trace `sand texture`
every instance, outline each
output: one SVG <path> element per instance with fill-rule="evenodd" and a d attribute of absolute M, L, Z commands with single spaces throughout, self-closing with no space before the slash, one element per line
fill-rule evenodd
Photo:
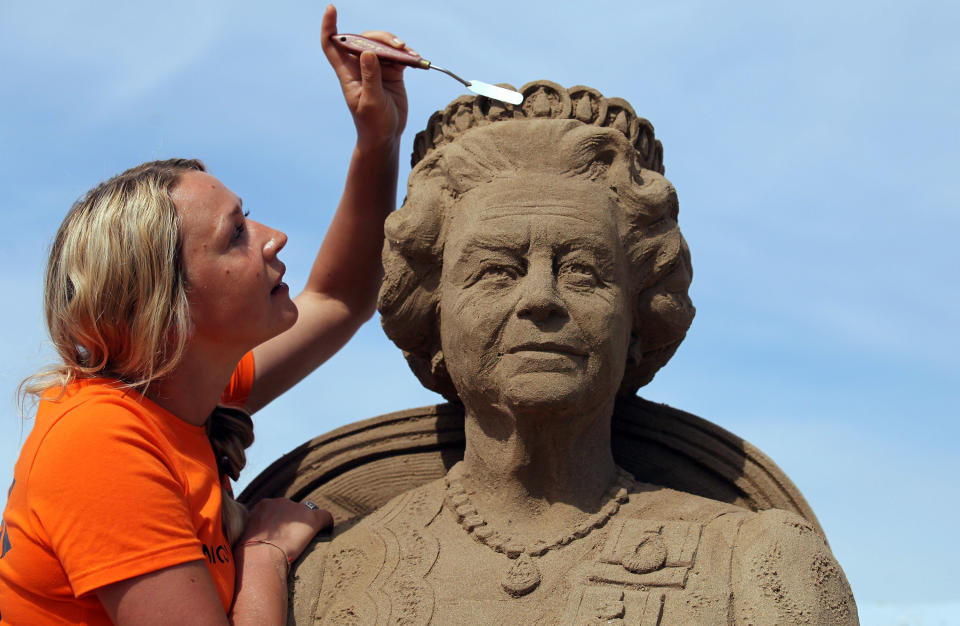
<path fill-rule="evenodd" d="M 291 497 L 298 500 L 309 499 L 334 512 L 337 540 L 347 529 L 400 494 L 443 478 L 449 469 L 462 459 L 464 451 L 463 408 L 447 404 L 406 410 L 352 424 L 312 440 L 285 455 L 254 480 L 241 497 L 248 502 L 265 497 Z M 811 527 L 822 537 L 816 518 L 800 492 L 776 464 L 749 443 L 700 417 L 636 397 L 619 399 L 611 422 L 616 464 L 653 483 L 729 505 L 741 515 L 727 517 L 738 525 L 746 512 L 779 508 L 803 517 L 803 526 Z M 318 586 L 324 574 L 324 563 L 337 563 L 340 568 L 350 564 L 342 556 L 327 558 L 332 537 L 324 534 L 293 568 L 290 623 L 313 624 L 320 598 Z M 836 604 L 842 614 L 856 614 L 852 598 L 842 592 Z M 829 555 L 822 555 L 834 573 L 843 576 Z M 683 623 L 667 612 L 661 624 Z M 596 593 L 586 593 L 588 604 Z"/>
<path fill-rule="evenodd" d="M 663 174 L 663 150 L 649 122 L 637 116 L 630 104 L 582 86 L 567 89 L 546 80 L 522 86 L 525 102 L 515 107 L 480 97 L 462 96 L 432 117 L 416 139 L 406 201 L 385 223 L 384 280 L 378 303 L 385 332 L 401 350 L 421 383 L 445 396 L 453 405 L 397 413 L 335 431 L 290 453 L 249 486 L 245 498 L 279 494 L 310 499 L 331 509 L 338 523 L 335 536 L 317 541 L 294 570 L 291 618 L 298 624 L 857 624 L 856 608 L 847 583 L 808 504 L 786 476 L 759 451 L 703 419 L 635 397 L 679 347 L 696 313 L 687 291 L 692 278 L 691 256 L 679 228 L 677 192 Z"/>

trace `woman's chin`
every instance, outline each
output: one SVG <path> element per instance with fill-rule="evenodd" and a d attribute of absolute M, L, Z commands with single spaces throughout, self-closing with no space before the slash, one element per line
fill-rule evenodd
<path fill-rule="evenodd" d="M 273 326 L 271 335 L 263 341 L 271 339 L 279 335 L 293 327 L 298 319 L 299 313 L 295 303 L 288 298 L 287 303 L 277 315 L 276 322 Z"/>

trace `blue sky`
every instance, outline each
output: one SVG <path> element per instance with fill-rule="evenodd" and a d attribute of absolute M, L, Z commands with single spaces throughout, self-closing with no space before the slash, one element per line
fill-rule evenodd
<path fill-rule="evenodd" d="M 585 84 L 626 99 L 653 124 L 665 148 L 666 174 L 679 190 L 682 228 L 692 250 L 697 319 L 676 356 L 640 395 L 707 417 L 762 448 L 795 480 L 817 513 L 857 596 L 865 623 L 935 622 L 960 609 L 960 594 L 953 583 L 960 496 L 957 405 L 949 390 L 960 387 L 956 234 L 960 231 L 960 105 L 960 10 L 945 2 L 768 3 L 672 2 L 401 3 L 373 0 L 340 5 L 340 30 L 389 29 L 399 34 L 427 58 L 468 78 L 516 85 L 544 77 L 566 86 Z M 273 6 L 250 2 L 8 2 L 0 3 L 0 212 L 1 288 L 7 295 L 0 328 L 7 361 L 0 365 L 0 483 L 8 484 L 23 432 L 12 397 L 18 381 L 52 358 L 41 324 L 40 286 L 48 241 L 71 203 L 95 183 L 141 161 L 174 156 L 198 157 L 251 207 L 253 217 L 288 232 L 291 241 L 283 252 L 291 288 L 298 291 L 336 204 L 353 141 L 352 126 L 317 40 L 323 4 L 288 2 Z M 281 454 L 316 435 L 350 421 L 439 400 L 419 386 L 374 319 L 336 358 L 257 416 L 257 436 L 243 484 Z M 432 112 L 462 93 L 460 85 L 438 72 L 410 71 L 407 80 L 411 106 L 400 175 L 405 180 L 412 137 Z"/>

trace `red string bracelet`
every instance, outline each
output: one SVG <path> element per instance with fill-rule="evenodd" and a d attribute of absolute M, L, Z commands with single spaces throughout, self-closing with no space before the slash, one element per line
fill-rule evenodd
<path fill-rule="evenodd" d="M 288 556 L 285 550 L 276 544 L 269 541 L 256 539 L 252 539 L 243 543 L 242 546 L 254 545 L 261 544 L 271 546 L 279 550 L 284 556 L 286 567 L 286 574 L 289 575 L 290 566 L 292 563 L 293 559 Z"/>

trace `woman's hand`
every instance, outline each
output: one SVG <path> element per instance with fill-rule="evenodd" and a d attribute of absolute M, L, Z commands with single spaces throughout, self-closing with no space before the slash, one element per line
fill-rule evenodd
<path fill-rule="evenodd" d="M 321 509 L 312 509 L 303 504 L 284 498 L 264 499 L 256 503 L 252 509 L 243 535 L 237 543 L 237 548 L 242 549 L 247 542 L 263 541 L 280 548 L 291 561 L 296 560 L 318 531 L 333 524 L 332 516 L 328 511 Z M 268 545 L 265 549 L 273 549 Z"/>
<path fill-rule="evenodd" d="M 336 10 L 332 5 L 328 5 L 323 17 L 321 29 L 321 44 L 324 52 L 337 75 L 348 107 L 353 117 L 358 135 L 358 147 L 380 148 L 388 144 L 397 142 L 405 126 L 407 113 L 407 102 L 403 79 L 404 66 L 390 63 L 381 64 L 373 52 L 364 52 L 358 57 L 339 48 L 330 40 L 331 36 L 337 33 Z M 365 31 L 362 35 L 410 53 L 417 54 L 392 34 L 382 31 Z"/>
<path fill-rule="evenodd" d="M 233 625 L 249 625 L 285 624 L 287 605 L 287 576 L 289 572 L 289 561 L 296 559 L 319 530 L 332 524 L 332 516 L 326 510 L 310 508 L 287 499 L 263 499 L 253 507 L 244 534 L 238 542 L 234 554 L 237 570 L 236 592 L 230 618 Z"/>

